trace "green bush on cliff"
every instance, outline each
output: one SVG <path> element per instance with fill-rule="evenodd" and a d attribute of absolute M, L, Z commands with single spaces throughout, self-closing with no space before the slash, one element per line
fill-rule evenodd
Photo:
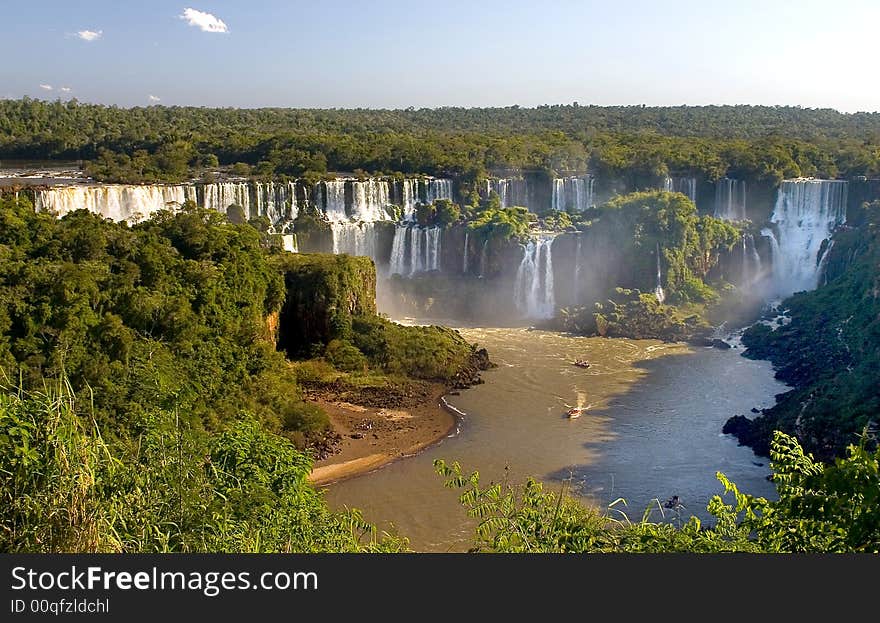
<path fill-rule="evenodd" d="M 618 242 L 623 263 L 631 269 L 631 274 L 642 276 L 638 288 L 647 291 L 654 289 L 659 249 L 662 286 L 670 303 L 711 302 L 717 299 L 717 294 L 704 282 L 710 271 L 717 263 L 722 252 L 731 250 L 740 237 L 739 231 L 729 223 L 707 216 L 699 216 L 693 202 L 683 194 L 659 191 L 633 193 L 616 197 L 600 207 L 590 227 Z"/>
<path fill-rule="evenodd" d="M 371 365 L 388 373 L 403 374 L 420 379 L 450 381 L 468 364 L 474 349 L 460 334 L 450 328 L 435 326 L 406 326 L 397 324 L 376 316 L 359 316 L 354 319 L 352 341 L 369 360 Z"/>
<path fill-rule="evenodd" d="M 60 219 L 35 211 L 26 201 L 0 200 L 0 368 L 25 390 L 42 387 L 45 379 L 67 377 L 74 391 L 93 393 L 96 420 L 108 431 L 120 434 L 134 422 L 158 408 L 177 408 L 199 425 L 216 429 L 245 409 L 277 429 L 301 400 L 295 376 L 272 344 L 264 318 L 280 309 L 284 294 L 283 281 L 262 245 L 260 233 L 247 224 L 231 225 L 223 215 L 187 204 L 178 213 L 164 212 L 135 226 L 112 222 L 86 211 L 76 211 Z M 320 429 L 327 421 L 311 423 Z"/>
<path fill-rule="evenodd" d="M 477 213 L 473 219 L 467 225 L 470 230 L 478 233 L 481 239 L 486 240 L 491 238 L 524 240 L 528 237 L 530 229 L 530 223 L 537 219 L 536 215 L 529 212 L 527 208 L 521 207 L 511 207 L 509 208 L 489 208 Z"/>

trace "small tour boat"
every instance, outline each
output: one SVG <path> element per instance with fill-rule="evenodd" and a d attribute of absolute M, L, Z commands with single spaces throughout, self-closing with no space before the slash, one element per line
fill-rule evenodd
<path fill-rule="evenodd" d="M 586 408 L 575 407 L 570 409 L 566 412 L 568 417 L 572 419 L 579 417 L 586 411 Z"/>
<path fill-rule="evenodd" d="M 573 365 L 574 365 L 581 368 L 589 368 L 591 364 L 587 361 L 579 359 L 575 361 Z"/>

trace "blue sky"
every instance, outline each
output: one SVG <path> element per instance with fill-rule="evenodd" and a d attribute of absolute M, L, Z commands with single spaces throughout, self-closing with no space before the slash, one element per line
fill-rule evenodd
<path fill-rule="evenodd" d="M 557 103 L 677 105 L 686 104 L 772 104 L 835 108 L 847 112 L 880 110 L 880 0 L 839 0 L 835 2 L 766 0 L 700 1 L 461 1 L 404 2 L 396 0 L 303 2 L 292 0 L 209 1 L 127 0 L 0 1 L 0 98 L 68 99 L 126 106 L 149 105 L 340 107 L 532 106 Z"/>

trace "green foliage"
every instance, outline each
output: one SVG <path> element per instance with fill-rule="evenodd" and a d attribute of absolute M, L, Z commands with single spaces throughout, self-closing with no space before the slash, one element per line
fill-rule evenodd
<path fill-rule="evenodd" d="M 374 264 L 370 258 L 344 255 L 320 254 L 286 254 L 275 260 L 277 270 L 284 275 L 286 287 L 286 298 L 281 315 L 281 330 L 279 336 L 279 345 L 292 357 L 313 355 L 315 343 L 319 345 L 321 352 L 326 344 L 335 339 L 347 340 L 351 338 L 353 316 L 376 314 L 375 299 L 376 277 Z"/>
<path fill-rule="evenodd" d="M 726 503 L 721 495 L 714 496 L 706 508 L 716 520 L 712 526 L 704 526 L 695 516 L 682 524 L 678 509 L 672 508 L 672 521 L 650 522 L 651 508 L 647 509 L 641 519 L 633 522 L 620 508 L 626 502 L 619 498 L 604 512 L 584 506 L 569 494 L 565 486 L 557 493 L 545 491 L 544 486 L 532 478 L 517 487 L 506 480 L 483 487 L 478 471 L 466 475 L 458 463 L 450 465 L 439 459 L 434 463 L 436 472 L 444 478 L 446 487 L 461 490 L 459 501 L 477 521 L 474 551 L 582 553 L 757 552 L 789 553 L 804 552 L 880 552 L 880 515 L 877 504 L 880 493 L 880 451 L 870 454 L 863 445 L 850 447 L 848 456 L 827 467 L 813 461 L 792 438 L 777 432 L 773 443 L 772 466 L 779 496 L 775 502 L 741 493 L 721 472 L 717 475 L 732 503 Z M 664 513 L 658 500 L 657 508 Z"/>
<path fill-rule="evenodd" d="M 178 213 L 164 212 L 134 227 L 108 221 L 83 210 L 59 219 L 35 212 L 26 202 L 0 199 L 0 367 L 24 389 L 40 388 L 45 379 L 68 378 L 75 392 L 93 392 L 96 420 L 114 435 L 154 408 L 176 406 L 200 424 L 212 428 L 246 408 L 272 427 L 280 426 L 284 413 L 300 400 L 294 374 L 267 338 L 265 317 L 281 308 L 284 282 L 262 247 L 260 234 L 250 226 L 229 224 L 221 214 L 187 205 Z"/>
<path fill-rule="evenodd" d="M 867 221 L 862 227 L 837 232 L 826 262 L 826 282 L 815 290 L 795 294 L 781 304 L 791 322 L 771 327 L 759 323 L 746 331 L 743 337 L 747 357 L 768 358 L 773 362 L 777 377 L 794 388 L 779 398 L 775 405 L 753 420 L 748 442 L 762 452 L 767 452 L 772 432 L 777 429 L 796 436 L 806 449 L 825 460 L 841 455 L 866 425 L 876 428 L 880 409 L 880 385 L 877 381 L 880 368 L 880 279 L 877 274 L 880 263 L 880 219 L 871 220 L 870 213 L 866 213 Z"/>
<path fill-rule="evenodd" d="M 703 281 L 717 263 L 722 252 L 730 251 L 740 237 L 739 231 L 729 223 L 707 216 L 698 216 L 695 205 L 684 194 L 661 191 L 647 191 L 618 196 L 599 208 L 597 216 L 590 227 L 618 242 L 624 264 L 634 269 L 631 273 L 642 276 L 642 282 L 635 285 L 643 290 L 654 290 L 658 250 L 661 254 L 660 262 L 663 289 L 671 303 L 714 302 L 718 295 Z"/>
<path fill-rule="evenodd" d="M 375 368 L 391 374 L 402 374 L 419 379 L 451 381 L 467 368 L 476 348 L 469 343 L 455 330 L 439 326 L 406 326 L 397 324 L 376 316 L 358 316 L 353 319 L 353 342 Z"/>
<path fill-rule="evenodd" d="M 329 342 L 325 350 L 325 356 L 330 363 L 337 369 L 346 372 L 364 372 L 367 368 L 367 360 L 358 348 L 346 340 L 334 339 Z"/>
<path fill-rule="evenodd" d="M 647 188 L 671 172 L 716 179 L 726 174 L 742 179 L 772 183 L 786 177 L 880 176 L 880 115 L 874 113 L 843 114 L 833 110 L 751 106 L 657 107 L 540 106 L 473 109 L 455 108 L 396 110 L 216 109 L 154 106 L 128 109 L 70 102 L 46 102 L 27 98 L 0 101 L 0 158 L 88 160 L 87 171 L 105 181 L 183 181 L 201 167 L 216 168 L 211 157 L 237 175 L 317 177 L 329 171 L 361 171 L 459 176 L 471 186 L 489 170 L 592 171 L 601 179 L 624 179 L 634 188 Z"/>
<path fill-rule="evenodd" d="M 551 231 L 565 231 L 573 228 L 573 224 L 571 216 L 568 213 L 560 211 L 552 211 L 541 218 L 542 228 Z"/>
<path fill-rule="evenodd" d="M 530 223 L 536 220 L 536 216 L 523 207 L 497 208 L 490 207 L 478 213 L 467 225 L 470 230 L 476 232 L 481 239 L 486 240 L 493 238 L 504 240 L 514 239 L 519 240 L 524 240 L 528 238 L 530 229 Z"/>
<path fill-rule="evenodd" d="M 711 328 L 699 314 L 692 313 L 686 314 L 678 307 L 660 304 L 655 295 L 618 288 L 614 298 L 590 307 L 565 308 L 561 310 L 559 321 L 564 330 L 575 333 L 608 337 L 627 337 L 633 339 L 660 339 L 666 341 L 679 341 L 688 339 L 698 333 L 708 332 Z"/>
<path fill-rule="evenodd" d="M 242 224 L 248 221 L 247 216 L 241 206 L 232 203 L 226 210 L 227 219 L 234 224 Z"/>
<path fill-rule="evenodd" d="M 406 548 L 406 540 L 381 535 L 356 512 L 331 513 L 320 495 L 306 481 L 312 462 L 288 441 L 268 431 L 250 416 L 236 419 L 224 431 L 210 435 L 191 428 L 172 412 L 158 410 L 144 416 L 132 430 L 131 440 L 107 441 L 94 421 L 79 415 L 84 409 L 63 385 L 53 391 L 22 395 L 1 393 L 0 403 L 0 552 L 236 552 L 399 551 Z"/>
<path fill-rule="evenodd" d="M 441 227 L 447 227 L 457 222 L 461 217 L 461 208 L 450 200 L 446 199 L 439 199 L 434 202 L 435 212 L 435 223 Z"/>

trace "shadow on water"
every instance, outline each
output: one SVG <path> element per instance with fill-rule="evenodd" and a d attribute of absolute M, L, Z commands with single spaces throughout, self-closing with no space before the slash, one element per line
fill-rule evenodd
<path fill-rule="evenodd" d="M 741 358 L 736 350 L 698 349 L 655 341 L 575 337 L 539 330 L 496 328 L 460 329 L 467 340 L 487 348 L 498 367 L 484 373 L 485 383 L 448 398 L 449 402 L 465 414 L 459 434 L 411 458 L 399 461 L 368 475 L 337 483 L 326 490 L 331 507 L 353 506 L 362 509 L 366 517 L 384 529 L 392 524 L 410 538 L 418 551 L 463 551 L 472 542 L 474 525 L 457 500 L 459 493 L 444 488 L 431 463 L 436 458 L 460 462 L 466 471 L 479 470 L 484 484 L 507 477 L 516 484 L 533 475 L 554 488 L 570 478 L 586 501 L 602 507 L 621 496 L 628 501 L 627 514 L 638 519 L 654 497 L 663 500 L 678 494 L 689 512 L 708 519 L 704 509 L 711 495 L 722 492 L 714 472 L 723 470 L 744 492 L 772 496 L 774 488 L 764 479 L 770 470 L 753 462 L 767 463 L 720 432 L 724 422 L 732 415 L 771 405 L 784 386 L 775 380 L 769 363 Z M 587 407 L 582 416 L 571 420 L 564 415 L 571 406 Z M 572 365 L 578 358 L 592 363 L 587 370 Z"/>
<path fill-rule="evenodd" d="M 750 408 L 771 406 L 780 383 L 773 381 L 754 387 L 754 366 L 765 364 L 742 358 L 737 351 L 723 353 L 711 348 L 699 348 L 685 355 L 665 356 L 632 364 L 645 373 L 639 381 L 587 417 L 608 418 L 610 428 L 615 434 L 603 439 L 590 439 L 581 445 L 593 459 L 588 463 L 570 465 L 546 474 L 545 480 L 554 483 L 567 482 L 571 492 L 584 497 L 603 509 L 620 497 L 627 503 L 614 505 L 632 520 L 640 519 L 647 508 L 653 521 L 664 520 L 658 505 L 676 495 L 685 506 L 682 519 L 694 515 L 709 523 L 713 518 L 705 509 L 712 495 L 722 495 L 724 490 L 715 473 L 721 471 L 746 493 L 776 499 L 775 487 L 766 478 L 770 474 L 769 459 L 755 455 L 750 449 L 739 445 L 734 437 L 720 433 L 724 422 L 732 415 L 748 413 Z M 684 379 L 691 379 L 687 385 L 680 383 Z M 673 517 L 667 510 L 665 520 Z"/>

